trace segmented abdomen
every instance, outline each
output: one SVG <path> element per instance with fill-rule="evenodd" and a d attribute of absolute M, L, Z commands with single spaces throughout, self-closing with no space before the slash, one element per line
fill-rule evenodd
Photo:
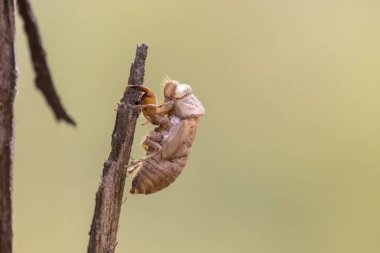
<path fill-rule="evenodd" d="M 147 144 L 147 156 L 155 151 L 150 149 L 153 147 L 147 143 L 152 142 L 157 142 L 157 144 L 162 145 L 162 152 L 142 162 L 136 176 L 132 182 L 132 187 L 130 191 L 133 194 L 148 194 L 156 192 L 165 188 L 175 181 L 175 179 L 179 176 L 186 164 L 191 147 L 194 140 L 199 120 L 199 118 L 189 118 L 171 124 L 171 128 L 168 135 L 167 130 L 160 129 L 152 131 L 146 138 L 150 140 L 143 143 Z M 173 122 L 174 116 L 171 118 Z M 162 136 L 167 136 L 166 139 Z"/>
<path fill-rule="evenodd" d="M 187 156 L 183 156 L 172 161 L 163 160 L 159 160 L 159 157 L 154 157 L 150 158 L 143 162 L 139 171 L 132 183 L 132 187 L 130 191 L 133 194 L 148 194 L 156 192 L 165 188 L 171 184 L 179 176 L 183 169 L 186 164 Z"/>

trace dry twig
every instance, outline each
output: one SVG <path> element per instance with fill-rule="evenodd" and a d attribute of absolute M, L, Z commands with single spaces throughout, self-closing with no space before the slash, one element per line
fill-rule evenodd
<path fill-rule="evenodd" d="M 14 0 L 1 0 L 0 3 L 0 253 L 12 253 L 12 240 L 13 236 L 12 227 L 12 178 L 13 156 L 13 107 L 16 90 L 16 81 L 17 75 L 15 61 L 15 31 Z"/>
<path fill-rule="evenodd" d="M 139 110 L 126 106 L 129 104 L 136 104 L 141 93 L 133 89 L 126 89 L 118 105 L 115 125 L 112 136 L 111 151 L 108 159 L 104 164 L 103 173 L 99 187 L 96 196 L 96 204 L 90 232 L 90 238 L 88 248 L 88 253 L 113 253 L 117 244 L 116 239 L 117 232 L 126 175 L 125 166 L 129 160 L 136 122 L 139 115 Z M 138 85 L 143 84 L 144 76 L 145 58 L 146 60 L 148 46 L 144 44 L 137 46 L 136 56 L 130 70 L 129 84 Z"/>
<path fill-rule="evenodd" d="M 37 88 L 41 91 L 45 98 L 47 102 L 53 111 L 57 120 L 63 120 L 70 124 L 75 125 L 75 121 L 70 117 L 64 108 L 56 91 L 54 85 L 47 62 L 46 58 L 46 54 L 43 48 L 41 38 L 39 32 L 37 23 L 36 18 L 32 10 L 29 0 L 18 0 L 18 6 L 19 12 L 24 22 L 24 29 L 27 36 L 28 41 L 33 65 L 36 76 L 35 81 Z"/>

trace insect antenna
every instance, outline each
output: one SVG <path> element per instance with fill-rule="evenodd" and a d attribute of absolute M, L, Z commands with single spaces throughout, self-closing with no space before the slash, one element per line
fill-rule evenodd
<path fill-rule="evenodd" d="M 167 75 L 166 74 L 162 81 L 161 86 L 165 86 L 165 84 L 172 81 L 172 79 Z"/>

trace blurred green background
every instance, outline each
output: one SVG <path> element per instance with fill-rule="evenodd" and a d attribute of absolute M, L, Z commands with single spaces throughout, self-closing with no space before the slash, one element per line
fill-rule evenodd
<path fill-rule="evenodd" d="M 205 105 L 207 112 L 201 122 L 189 162 L 182 175 L 169 188 L 150 196 L 130 196 L 122 208 L 117 252 L 186 252 L 335 253 L 380 252 L 380 205 L 379 201 L 380 155 L 380 3 L 376 1 L 309 1 L 266 1 L 262 0 L 218 1 L 131 0 L 121 1 L 33 1 L 55 83 L 64 104 L 78 123 L 77 129 L 56 121 L 40 93 L 34 87 L 34 79 L 21 20 L 17 19 L 18 94 L 16 100 L 16 129 L 14 185 L 14 247 L 16 253 L 31 252 L 86 252 L 95 196 L 104 162 L 108 156 L 115 115 L 114 109 L 123 92 L 137 43 L 147 42 L 150 46 L 146 70 L 146 83 L 160 94 L 162 77 L 167 76 L 192 85 L 195 94 Z M 143 155 L 139 140 L 153 127 L 138 126 L 132 156 L 137 158 Z M 125 186 L 128 193 L 131 181 Z"/>

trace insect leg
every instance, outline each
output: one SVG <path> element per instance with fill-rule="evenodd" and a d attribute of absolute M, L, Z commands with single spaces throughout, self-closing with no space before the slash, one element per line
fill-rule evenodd
<path fill-rule="evenodd" d="M 127 170 L 127 176 L 129 176 L 133 174 L 137 174 L 141 167 L 141 163 L 150 158 L 157 155 L 158 154 L 162 151 L 162 146 L 156 142 L 152 140 L 151 140 L 147 137 L 144 142 L 143 145 L 143 146 L 148 152 L 153 149 L 154 150 L 153 153 L 150 154 L 144 157 L 137 160 L 131 160 L 131 162 L 125 167 Z"/>
<path fill-rule="evenodd" d="M 156 132 L 154 132 L 147 136 L 146 136 L 142 144 L 142 146 L 145 150 L 149 152 L 153 152 L 158 151 L 162 149 L 162 147 L 159 143 L 161 142 L 163 138 L 162 135 Z"/>
<path fill-rule="evenodd" d="M 150 158 L 160 153 L 161 151 L 161 149 L 151 154 L 137 160 L 133 160 L 124 168 L 127 169 L 127 176 L 134 175 L 132 174 L 136 175 L 141 168 L 141 163 Z"/>
<path fill-rule="evenodd" d="M 134 177 L 135 177 L 140 170 L 142 166 L 142 164 L 138 164 L 134 165 L 130 167 L 126 167 L 127 171 L 126 174 L 127 172 L 127 177 L 131 176 Z"/>
<path fill-rule="evenodd" d="M 174 103 L 173 101 L 169 101 L 167 102 L 166 102 L 157 106 L 156 113 L 157 114 L 161 115 L 165 115 L 172 111 L 174 107 Z"/>
<path fill-rule="evenodd" d="M 129 104 L 129 106 L 137 109 L 153 108 L 155 108 L 158 106 L 155 104 L 143 104 L 135 105 Z"/>

